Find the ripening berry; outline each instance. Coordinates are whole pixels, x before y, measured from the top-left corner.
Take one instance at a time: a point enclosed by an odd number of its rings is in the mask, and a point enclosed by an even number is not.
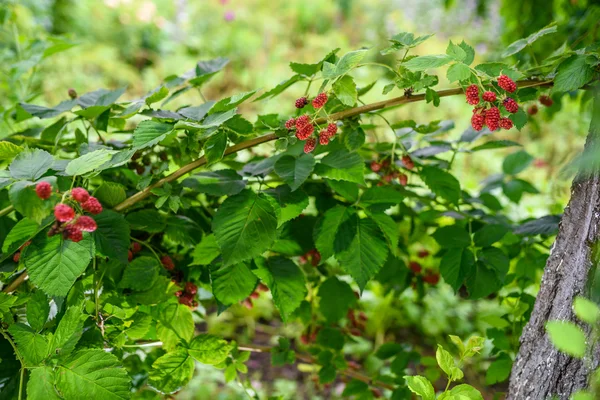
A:
[[[490,131],[494,131],[498,129],[499,125],[500,116],[500,112],[498,108],[497,107],[493,107],[489,109],[488,109],[485,114],[485,123],[488,127]]]
[[[491,102],[495,102],[496,100],[496,93],[495,93],[491,91],[485,91],[482,96],[484,101]]]
[[[255,291],[251,293],[250,296],[251,299],[258,299],[260,297],[260,293],[259,293],[256,291]]]
[[[387,174],[382,177],[383,181],[387,182],[385,183],[390,183],[393,179],[394,178],[393,174]]]
[[[440,275],[437,273],[428,272],[423,278],[423,281],[429,284],[434,286],[438,284],[440,279]]]
[[[318,94],[312,102],[314,108],[317,109],[321,108],[327,103],[328,97],[326,93],[322,92],[323,93]]]
[[[418,262],[414,261],[410,261],[408,267],[413,273],[418,274],[422,271],[422,267],[421,266]]]
[[[177,291],[173,294],[177,297],[180,297],[183,293],[183,291]]]
[[[74,242],[78,242],[82,240],[83,238],[82,231],[78,229],[75,225],[67,225],[63,231],[63,237]]]
[[[87,201],[90,197],[89,193],[84,188],[78,187],[74,188],[71,192],[71,194],[74,200],[75,200],[79,203],[83,203]]]
[[[350,331],[349,331],[352,336],[360,336],[362,335],[362,331],[360,329],[356,328],[351,328]]]
[[[68,94],[71,99],[75,99],[79,96],[78,95],[74,88],[70,88],[69,90],[68,88]]]
[[[311,124],[306,124],[304,125],[298,129],[297,128],[296,137],[300,140],[305,140],[307,139],[313,134],[314,130],[314,126]]]
[[[530,115],[534,115],[538,113],[538,108],[536,104],[532,105],[527,109],[527,113]]]
[[[294,128],[296,125],[296,120],[295,118],[291,118],[285,122],[285,125],[286,129],[290,130]]]
[[[138,253],[142,250],[142,246],[141,244],[137,242],[133,242],[131,246],[131,249],[133,253]]]
[[[471,126],[472,126],[474,130],[478,131],[482,130],[485,125],[485,111],[476,109],[473,110],[473,115],[471,118]]]
[[[329,123],[327,127],[327,133],[330,138],[334,136],[337,132],[338,129],[337,124],[333,123]]]
[[[259,283],[257,287],[257,290],[264,292],[268,292],[269,290],[269,289],[265,284],[261,283]]]
[[[300,340],[302,344],[307,345],[310,343],[309,337],[308,334],[305,333],[300,336]]]
[[[52,187],[50,183],[43,181],[37,184],[35,189],[36,193],[36,194],[40,199],[45,200],[49,198],[51,196],[52,192]]]
[[[314,249],[310,251],[311,255],[311,263],[314,267],[318,266],[321,260],[321,256],[319,252],[315,249]]]
[[[499,86],[506,91],[510,93],[513,93],[516,89],[517,87],[515,83],[512,79],[505,75],[501,75],[497,80]]]
[[[539,98],[540,103],[545,106],[548,107],[549,107],[553,105],[553,101],[549,96],[545,95],[541,95]]]
[[[499,125],[502,129],[508,130],[512,128],[513,126],[513,122],[508,118],[500,118]]]
[[[322,145],[328,145],[329,143],[329,138],[328,134],[326,130],[322,130],[319,136],[319,144]]]
[[[406,155],[405,154],[402,158],[402,161],[406,169],[411,170],[413,169],[415,165],[410,156]]]
[[[133,258],[134,255],[132,251],[130,250],[128,250],[128,261],[131,262]]]
[[[510,98],[506,98],[503,102],[503,104],[506,110],[511,113],[515,113],[517,112],[519,107],[517,103],[514,99]]]
[[[21,253],[19,250],[18,252],[16,252],[13,256],[13,261],[16,263],[18,263],[20,259]]]
[[[402,173],[398,175],[398,180],[401,186],[406,186],[408,182],[408,176],[405,174]]]
[[[175,266],[170,256],[166,255],[165,255],[160,258],[161,263],[165,269],[169,270],[173,270],[175,267]]]
[[[304,125],[306,125],[310,123],[310,119],[308,115],[305,114],[300,116],[295,119],[295,124],[297,129],[301,129]]]
[[[374,172],[379,172],[381,169],[382,165],[376,161],[372,161],[370,164],[370,169]]]
[[[306,141],[304,148],[304,152],[306,153],[310,153],[311,152],[315,149],[316,145],[316,140],[313,138],[308,138]]]
[[[180,304],[183,304],[189,307],[193,307],[194,301],[194,295],[187,293],[183,293],[179,298],[178,300]]]
[[[88,216],[80,216],[76,221],[74,225],[80,230],[84,232],[93,232],[97,229],[97,225],[94,219]]]
[[[248,297],[242,301],[242,305],[248,309],[252,309],[253,308],[253,304],[251,299]]]
[[[184,289],[185,292],[194,295],[197,293],[197,287],[194,283],[190,282],[186,282]]]
[[[417,257],[423,258],[427,257],[430,254],[428,250],[424,249],[419,251],[418,251],[417,255],[419,256]]]
[[[72,220],[75,216],[75,213],[73,209],[69,206],[65,204],[61,203],[57,205],[56,205],[54,209],[54,214],[56,218],[57,221],[62,222],[68,222]]]
[[[474,105],[478,104],[480,100],[479,97],[479,89],[477,85],[473,84],[467,88],[465,93],[467,102],[469,104]]]
[[[374,398],[381,398],[383,395],[381,390],[373,387],[373,388],[370,389],[372,394]]]
[[[308,101],[306,97],[301,97],[295,101],[295,107],[299,109],[301,109],[305,107],[308,103]]]
[[[99,201],[94,197],[90,196],[87,201],[81,204],[83,210],[95,215],[101,213],[103,208]]]
[[[361,311],[359,314],[359,320],[363,322],[365,322],[369,319],[368,318],[365,313]]]

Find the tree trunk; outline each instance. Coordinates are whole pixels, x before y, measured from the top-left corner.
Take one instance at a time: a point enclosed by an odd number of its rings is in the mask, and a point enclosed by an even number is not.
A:
[[[575,317],[572,308],[574,298],[579,295],[588,296],[589,288],[595,269],[597,257],[594,251],[595,244],[600,236],[600,174],[598,164],[600,157],[600,90],[595,90],[592,120],[579,171],[573,182],[571,190],[571,198],[559,225],[559,231],[547,262],[530,321],[526,326],[520,339],[521,345],[511,373],[508,400],[544,400],[553,396],[563,399],[568,399],[572,393],[587,386],[589,373],[598,366],[599,352],[594,350],[592,363],[582,361],[557,351],[549,340],[545,330],[545,323],[550,320],[568,320],[579,324],[589,335],[589,327],[581,324]]]

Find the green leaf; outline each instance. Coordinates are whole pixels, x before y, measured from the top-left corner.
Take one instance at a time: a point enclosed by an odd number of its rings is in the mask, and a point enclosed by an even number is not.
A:
[[[439,269],[444,281],[450,285],[455,291],[459,290],[467,276],[470,274],[475,264],[475,260],[471,251],[465,248],[449,248],[444,254],[441,259]]]
[[[194,334],[194,324],[192,314],[190,308],[182,304],[166,304],[161,307],[156,328],[158,337],[166,348],[172,349],[181,341],[189,342],[192,338]]]
[[[587,62],[588,56],[586,55],[573,55],[564,61],[558,66],[552,91],[555,93],[565,92],[575,90],[580,88],[592,80],[594,73],[594,67]]]
[[[65,170],[66,174],[73,176],[81,175],[85,175],[93,171],[113,158],[111,157],[118,152],[105,149],[101,149],[99,150],[93,151],[83,155],[73,160],[68,163]]]
[[[527,38],[517,40],[509,45],[502,55],[503,58],[505,58],[515,54],[521,51],[527,46],[532,44],[536,41],[541,37],[549,34],[557,32],[557,27],[555,21],[553,23],[528,36]]]
[[[362,127],[359,126],[352,129],[345,130],[343,137],[343,141],[345,146],[349,151],[353,151],[357,150],[363,146],[365,142],[366,138],[365,132]]]
[[[2,247],[2,252],[6,254],[11,254],[29,240],[39,231],[40,227],[36,222],[26,218],[25,218],[18,221],[10,231],[4,240]]]
[[[499,241],[508,233],[508,229],[506,226],[498,224],[489,224],[478,230],[474,235],[474,242],[476,246],[483,247],[491,246],[493,244]]]
[[[453,396],[456,396],[452,399],[461,400],[484,400],[481,394],[478,390],[471,386],[466,384],[461,384],[452,388],[449,393]]]
[[[128,251],[130,243],[130,230],[129,225],[122,214],[109,210],[104,210],[99,214],[94,216],[97,226],[96,231],[92,233],[95,243],[96,249],[98,253],[108,257],[117,259],[123,264],[127,263],[128,257]]]
[[[546,329],[550,339],[553,344],[559,351],[580,359],[584,357],[586,348],[586,340],[585,335],[581,328],[569,321],[558,321],[548,321],[546,324]]]
[[[202,240],[195,248],[192,255],[193,257],[193,262],[189,265],[209,265],[214,259],[220,255],[220,250],[215,238],[214,234],[209,234],[211,235],[204,236]]]
[[[319,286],[318,295],[320,299],[319,305],[319,309],[329,323],[333,323],[337,322],[347,314],[348,309],[353,307],[356,302],[356,298],[352,289],[347,283],[339,280],[335,277],[330,277]]]
[[[469,298],[476,299],[485,297],[497,290],[502,286],[502,282],[498,278],[498,272],[494,269],[481,262],[477,262],[473,273],[467,278],[466,285],[469,294]]]
[[[31,281],[49,295],[60,296],[66,296],[69,290],[76,280],[85,270],[95,252],[93,242],[90,236],[84,233],[84,239],[78,243],[68,240],[64,240],[58,235],[50,237],[40,235],[34,239],[28,249],[24,262],[29,274]]]
[[[254,91],[245,92],[237,94],[227,98],[225,98],[219,101],[210,109],[209,114],[213,114],[218,113],[229,111],[235,108],[240,104],[248,99],[256,93],[256,90],[252,90]]]
[[[306,296],[307,292],[305,277],[302,271],[292,260],[279,256],[266,259],[262,258],[258,258],[254,259],[256,268],[251,271],[256,275],[268,286],[271,291],[275,305],[278,309],[284,322],[288,321],[294,312],[300,305]]]
[[[447,55],[432,55],[428,56],[421,56],[408,60],[401,65],[412,71],[423,71],[431,68],[435,68],[440,67],[449,63],[452,61],[452,58]]]
[[[356,153],[350,153],[345,150],[337,150],[328,154],[322,159],[320,163],[316,165],[315,172],[322,177],[334,180],[343,180],[353,182],[360,184],[365,184],[364,179],[364,161],[360,155]]]
[[[80,307],[76,306],[70,306],[62,317],[54,334],[49,344],[49,354],[53,354],[57,353],[62,356],[69,355],[75,348],[83,333],[83,329],[84,321],[87,319],[88,315],[82,313]]]
[[[11,186],[9,190],[9,199],[11,203],[18,212],[37,223],[41,223],[52,211],[52,202],[42,200],[36,195],[35,186],[32,182],[26,181],[18,181]],[[44,178],[45,180],[50,178]]]
[[[600,309],[597,304],[583,297],[579,296],[575,298],[573,306],[575,314],[579,319],[591,325],[593,325],[597,322],[600,315]]]
[[[262,100],[266,98],[272,98],[280,94],[297,82],[305,79],[301,75],[297,74],[292,76],[292,77],[283,81],[278,84],[272,89],[264,93],[260,96],[255,99],[256,101]]]
[[[374,221],[370,218],[360,219],[356,213],[340,224],[335,236],[334,245],[334,250],[336,258],[344,269],[354,278],[361,290],[363,290],[367,282],[376,275],[379,270],[384,264],[388,256],[388,247],[384,237],[380,229]]]
[[[257,284],[257,279],[245,262],[223,267],[211,267],[210,272],[213,294],[219,302],[227,306],[240,302],[249,296],[254,290]]]
[[[216,336],[208,334],[200,334],[193,339],[188,348],[188,353],[197,361],[204,364],[215,365],[225,361],[229,354],[231,347],[227,341]]]
[[[347,73],[357,66],[362,60],[366,54],[367,50],[358,50],[347,53],[339,59],[339,60],[335,65],[330,63],[326,61],[323,64],[323,68],[322,73],[324,79],[333,79],[338,77]]]
[[[152,146],[158,143],[166,137],[170,133],[174,130],[174,126],[171,124],[149,120],[141,121],[134,131],[133,138],[132,148],[137,150]]]
[[[20,153],[25,150],[24,148],[7,141],[0,141],[0,161],[7,161],[11,160]]]
[[[463,41],[458,45],[465,51],[465,57],[462,61],[465,65],[470,65],[474,60],[475,53],[473,48]]]
[[[113,400],[122,399],[129,399],[131,395],[130,389],[131,381],[125,369],[120,366],[117,357],[100,349],[91,349],[77,352],[58,369],[56,385],[65,398],[80,398]]]
[[[368,216],[376,223],[384,234],[386,238],[389,247],[392,253],[395,254],[398,246],[399,238],[400,234],[398,224],[394,221],[392,217],[384,213],[379,213],[367,212]]]
[[[104,205],[109,207],[113,207],[122,202],[127,198],[126,194],[125,187],[119,183],[109,182],[103,182],[101,186],[95,191],[94,196]]]
[[[334,191],[338,194],[343,197],[347,200],[353,203],[358,200],[359,190],[358,185],[355,183],[343,181],[326,180],[327,185]]]
[[[28,398],[34,399],[57,400],[61,399],[54,385],[55,385],[56,378],[54,370],[50,367],[42,366],[31,370],[29,379],[27,385],[27,394]]]
[[[220,207],[213,219],[212,227],[223,256],[223,263],[225,267],[260,255],[270,247],[276,237],[277,221],[276,214],[271,203],[264,194],[257,194],[250,190],[245,190],[236,195],[229,197]]]
[[[438,107],[440,103],[440,98],[437,92],[427,87],[426,89],[426,93],[425,97],[426,103],[430,103],[432,102],[435,107]]]
[[[153,285],[158,276],[160,267],[157,260],[153,257],[145,256],[135,258],[131,263],[129,263],[126,267],[118,287],[133,289],[134,290],[141,291],[146,290]]]
[[[458,380],[462,378],[462,373],[456,366],[454,359],[451,354],[440,345],[438,345],[436,352],[436,359],[438,364],[441,369],[445,372],[449,379],[454,380]],[[460,372],[455,372],[458,370]]]
[[[449,82],[462,81],[469,79],[471,77],[472,73],[469,67],[462,63],[455,63],[449,67],[447,73],[447,77]]]
[[[35,181],[42,177],[52,166],[54,163],[54,159],[51,154],[43,150],[36,149],[34,150],[27,150],[20,152],[10,165],[9,168],[11,175],[14,179],[23,179]]]
[[[149,374],[150,384],[154,387],[165,393],[172,393],[177,391],[191,380],[194,370],[194,362],[192,357],[188,355],[187,351],[180,349],[173,352],[167,353],[156,360],[153,364]]]
[[[404,376],[404,378],[410,391],[422,397],[423,400],[435,400],[435,391],[431,383],[424,377],[416,375],[418,376]]]
[[[323,260],[326,260],[334,255],[334,239],[341,224],[345,222],[355,213],[354,209],[345,207],[338,205],[328,210],[319,222],[315,226],[313,236],[316,247],[320,253]]]
[[[191,178],[184,180],[184,185],[189,186],[200,193],[206,193],[214,196],[235,195],[242,191],[245,187],[246,183],[236,171],[231,169],[226,169],[217,171],[203,172],[195,175]]]
[[[503,170],[505,174],[510,175],[515,175],[527,168],[532,162],[534,158],[530,154],[523,150],[516,152],[511,154],[506,157],[503,163]]]
[[[454,204],[458,204],[461,194],[460,183],[453,175],[441,169],[434,167],[423,167],[420,176],[426,185],[437,195]]]
[[[137,230],[144,231],[150,233],[157,233],[161,232],[165,229],[166,225],[166,221],[158,211],[154,210],[140,210],[128,214],[126,219],[132,230]]]
[[[469,246],[471,243],[471,239],[469,234],[462,226],[455,225],[438,228],[432,236],[439,243],[441,247],[446,248],[463,248]]]
[[[298,191],[292,192],[289,186],[285,185],[281,185],[275,188],[263,192],[274,199],[273,200],[278,204],[274,208],[277,215],[278,223],[278,227],[284,224],[284,223],[297,217],[309,206],[309,198],[302,190]]]
[[[48,343],[45,337],[33,331],[31,328],[24,324],[16,323],[9,327],[8,331],[12,336],[20,353],[28,366],[35,366],[42,362],[47,357],[48,351]]]
[[[446,54],[456,61],[463,61],[466,57],[466,53],[464,49],[460,46],[455,44],[450,40],[448,46],[446,50]]]
[[[169,93],[169,89],[168,88],[164,86],[160,86],[160,87],[156,89],[151,93],[145,97],[145,102],[148,106],[152,104],[160,101],[167,97]]]
[[[476,146],[471,149],[472,152],[493,149],[504,148],[514,146],[520,146],[522,145],[518,143],[513,141],[507,140],[493,140],[481,145]]]
[[[204,145],[204,149],[205,155],[207,161],[207,165],[210,165],[221,160],[227,147],[228,138],[226,132],[219,132],[208,139]]]
[[[516,113],[512,114],[509,115],[510,120],[512,121],[517,129],[520,130],[524,127],[528,120],[528,116],[523,107],[520,107],[518,111]]]
[[[358,94],[355,82],[351,76],[345,75],[333,83],[332,88],[336,96],[341,103],[347,106],[354,106],[356,103]]]
[[[39,332],[44,326],[48,318],[49,313],[50,309],[50,305],[47,296],[43,292],[38,290],[32,296],[27,303],[27,308],[26,313],[27,317],[27,321],[31,327],[34,331]]]
[[[315,163],[314,157],[310,154],[303,154],[296,158],[290,155],[286,155],[279,158],[274,165],[275,171],[292,190],[293,191],[297,190],[306,180],[312,173]]]
[[[510,375],[513,363],[511,358],[503,354],[497,358],[499,359],[494,360],[486,370],[486,374],[485,381],[487,385],[493,385],[493,384],[505,381]]]

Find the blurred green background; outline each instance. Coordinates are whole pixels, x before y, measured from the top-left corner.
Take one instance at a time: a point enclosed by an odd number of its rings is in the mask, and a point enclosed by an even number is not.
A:
[[[518,57],[542,56],[562,44],[556,40],[576,41],[582,34],[572,22],[584,20],[598,21],[597,1],[524,0],[520,2],[495,0],[87,0],[0,0],[0,106],[4,119],[0,129],[0,139],[13,132],[30,128],[39,122],[32,120],[17,126],[10,122],[11,106],[20,101],[52,106],[67,98],[69,87],[83,93],[101,88],[128,87],[123,99],[136,99],[160,85],[165,77],[181,74],[193,68],[197,61],[221,57],[230,59],[229,66],[199,93],[190,91],[169,104],[171,110],[185,104],[200,105],[202,96],[215,100],[239,92],[261,88],[268,90],[291,75],[289,62],[315,62],[333,49],[341,48],[340,54],[363,47],[371,48],[370,61],[395,66],[397,54],[380,55],[389,37],[404,30],[420,35],[435,33],[435,37],[417,48],[415,54],[442,54],[449,40],[465,41],[476,49],[476,62],[497,60],[508,44],[537,30],[554,20],[570,28],[558,39],[550,36],[537,42],[532,51]],[[523,173],[526,180],[534,182],[541,194],[528,196],[520,205],[506,204],[515,219],[561,213],[569,197],[570,177],[559,172],[582,147],[590,118],[581,112],[578,99],[567,96],[550,108],[541,110],[520,133],[514,129],[496,134],[498,138],[519,141],[537,160]],[[425,334],[424,344],[432,345],[449,334],[465,336],[486,331],[485,316],[500,312],[496,303],[463,301],[444,285],[428,292],[422,305],[413,304],[414,293],[409,289],[398,299],[382,294],[375,285],[364,296],[364,309],[370,318],[368,330],[377,343]],[[248,341],[272,343],[276,331],[292,337],[298,333],[293,325],[281,328],[270,318],[274,311],[269,299],[260,299],[253,310],[237,307],[207,321],[207,329]],[[250,375],[257,390],[290,398],[301,396],[323,398],[306,375],[292,367],[270,368],[267,356],[252,359]],[[422,102],[407,105],[386,114],[391,123],[410,118],[421,124],[436,120],[453,120],[456,127],[446,134],[457,139],[469,125],[471,110],[461,96],[443,98],[438,109]],[[454,167],[464,189],[471,191],[481,190],[483,179],[501,172],[503,157],[514,149],[458,156]],[[221,371],[205,367],[186,390],[176,396],[182,399],[245,398],[244,390],[234,384],[224,385]],[[246,103],[239,109],[251,119],[257,114],[278,113],[282,119],[293,112],[293,100],[304,92],[305,87],[299,85],[272,100]],[[382,96],[382,89],[393,78],[385,68],[373,66],[358,69],[354,75],[359,87],[377,81],[365,100],[370,102],[403,95],[397,90]],[[350,351],[369,368],[377,368],[368,343],[359,341]],[[369,122],[380,125],[368,140],[392,138],[390,130],[377,118]],[[438,71],[441,89],[450,87],[443,71]],[[70,48],[63,52],[43,57],[48,48]],[[398,329],[396,337],[386,337],[383,332],[392,325]],[[266,154],[274,150],[267,145],[261,150]],[[311,367],[300,365],[298,370],[305,371]],[[479,378],[469,377],[477,387]]]

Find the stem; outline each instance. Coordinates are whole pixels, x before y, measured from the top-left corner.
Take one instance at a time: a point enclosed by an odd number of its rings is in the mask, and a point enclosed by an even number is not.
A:
[[[4,293],[9,293],[13,291],[24,282],[28,275],[27,275],[26,271],[23,271],[19,276],[4,289],[3,290]]]
[[[3,330],[1,330],[2,335],[9,343],[11,345],[16,356],[21,365],[20,373],[19,392],[18,396],[18,400],[22,399],[23,388],[24,376],[25,367],[25,363],[11,337]]]
[[[1,210],[0,211],[0,217],[4,216],[8,214],[14,210],[14,207],[11,205]]]

